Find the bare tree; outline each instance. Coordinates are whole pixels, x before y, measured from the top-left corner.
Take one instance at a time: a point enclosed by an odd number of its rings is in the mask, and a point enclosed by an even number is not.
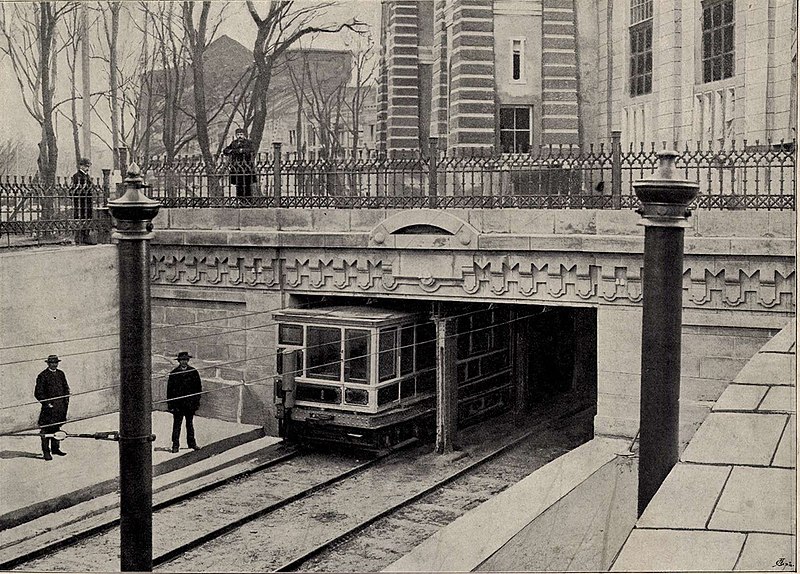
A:
[[[43,1],[35,3],[0,3],[0,27],[5,42],[0,45],[0,51],[9,58],[21,91],[23,104],[28,112],[42,128],[37,161],[39,176],[45,184],[54,184],[58,163],[58,149],[54,122],[56,109],[55,95],[56,91],[58,53],[65,46],[59,43],[61,32],[59,22],[76,8],[76,2],[59,3]]]
[[[76,167],[82,155],[79,133],[79,129],[80,123],[78,119],[77,102],[78,98],[77,87],[77,68],[78,54],[85,39],[80,34],[78,15],[78,11],[74,10],[65,20],[68,33],[69,42],[66,52],[66,60],[69,71],[70,85],[70,114],[68,118],[70,122],[72,135],[75,161]]]
[[[324,158],[336,157],[342,149],[342,137],[345,121],[343,114],[347,97],[347,87],[350,70],[349,62],[343,62],[341,69],[322,64],[315,53],[311,51],[300,51],[292,57],[298,60],[287,64],[288,73],[298,105],[306,119],[312,123],[316,132],[320,148],[320,156]]]
[[[357,154],[361,129],[361,120],[364,106],[374,84],[377,67],[377,60],[374,53],[374,42],[371,35],[360,35],[347,38],[345,45],[349,47],[351,55],[353,89],[343,103],[347,111],[348,128],[351,134],[351,152],[353,156]]]
[[[0,174],[20,176],[33,173],[35,170],[32,159],[33,151],[29,145],[19,139],[6,139],[0,142]]]
[[[266,122],[268,112],[267,97],[276,60],[289,48],[302,38],[311,34],[323,34],[338,33],[346,29],[363,34],[366,24],[354,18],[351,22],[336,24],[315,24],[324,17],[326,9],[333,6],[334,2],[320,2],[310,6],[295,8],[293,0],[271,0],[266,15],[261,17],[252,0],[247,0],[246,5],[257,28],[257,36],[254,43],[253,54],[255,66],[255,75],[250,95],[250,115],[246,120],[255,148],[259,148]]]
[[[120,145],[120,100],[119,93],[120,89],[119,80],[119,49],[118,44],[120,21],[120,15],[122,7],[122,2],[118,0],[106,2],[105,9],[101,8],[105,41],[108,48],[108,72],[109,90],[107,94],[110,111],[110,124],[112,144],[112,149],[114,160],[114,169],[120,169],[118,153]]]

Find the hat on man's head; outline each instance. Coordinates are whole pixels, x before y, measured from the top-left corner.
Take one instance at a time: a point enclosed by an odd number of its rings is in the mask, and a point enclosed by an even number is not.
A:
[[[79,166],[91,166],[92,164],[91,160],[90,160],[87,158],[81,158],[79,161]]]
[[[49,363],[53,362],[58,363],[60,362],[60,360],[57,355],[53,354],[47,357],[46,362]]]
[[[191,356],[188,352],[182,351],[184,352],[179,352],[176,358],[176,360],[181,361],[179,360],[185,359],[187,360],[192,358],[192,354]]]
[[[238,128],[235,130],[235,134],[237,134],[241,133],[246,135],[246,130],[242,128]]]

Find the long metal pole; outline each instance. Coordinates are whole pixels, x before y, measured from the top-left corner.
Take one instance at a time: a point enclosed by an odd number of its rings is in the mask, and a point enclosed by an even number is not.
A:
[[[151,379],[151,318],[149,272],[150,257],[149,244],[152,234],[152,221],[161,205],[140,192],[144,186],[136,165],[132,164],[124,184],[125,193],[122,197],[108,202],[109,211],[116,221],[113,237],[118,240],[120,311],[120,501],[121,571],[152,571],[152,444],[153,440],[151,418],[152,402]]]
[[[645,228],[643,284],[639,466],[638,514],[641,515],[679,458],[679,442],[681,347],[681,327],[682,323],[684,228],[688,226],[689,204],[698,192],[698,184],[681,178],[674,164],[679,153],[665,150],[659,154],[658,172],[651,178],[634,183],[637,196],[643,205],[640,210]]]
[[[120,238],[119,247],[120,291],[120,349],[121,371],[120,424],[120,503],[121,571],[152,571],[152,509],[151,380],[151,330],[149,268],[149,239]]]
[[[643,286],[642,357],[640,416],[640,463],[638,509],[641,514],[679,458],[679,414],[682,302],[682,287],[684,232],[683,228],[647,227],[645,231]]]

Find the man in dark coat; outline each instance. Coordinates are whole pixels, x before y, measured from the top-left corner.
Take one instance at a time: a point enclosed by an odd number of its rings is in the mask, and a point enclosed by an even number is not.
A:
[[[230,183],[236,187],[236,197],[250,197],[252,194],[252,183],[255,176],[254,156],[255,150],[253,142],[246,137],[246,131],[240,128],[235,131],[235,138],[233,142],[224,148],[222,154],[229,158],[230,172]]]
[[[57,355],[50,355],[46,360],[48,367],[37,376],[34,397],[41,402],[41,410],[38,422],[40,429],[42,450],[45,461],[52,460],[51,453],[60,456],[67,454],[60,449],[60,442],[56,439],[46,435],[51,435],[60,430],[61,425],[66,421],[70,391],[64,372],[57,368],[60,361]]]
[[[82,158],[79,162],[78,169],[72,177],[71,194],[73,198],[73,218],[77,220],[92,220],[92,193],[91,180],[89,174],[89,169],[91,166],[91,161],[86,158]],[[75,236],[75,244],[86,244],[90,243],[88,229],[81,229],[76,231]]]
[[[180,365],[172,370],[169,375],[167,385],[167,410],[173,414],[172,447],[171,451],[176,454],[179,450],[179,438],[183,419],[186,419],[186,437],[189,448],[196,450],[200,448],[196,441],[193,420],[194,414],[199,406],[202,389],[201,379],[197,370],[188,364],[192,356],[187,352],[180,352],[176,358]]]

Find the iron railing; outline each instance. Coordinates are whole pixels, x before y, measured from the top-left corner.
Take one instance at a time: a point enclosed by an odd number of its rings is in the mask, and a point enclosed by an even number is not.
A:
[[[209,166],[197,157],[181,157],[169,162],[160,157],[140,162],[151,188],[149,193],[166,207],[275,207],[298,208],[527,208],[550,209],[577,208],[608,209],[634,208],[639,205],[631,184],[654,173],[657,165],[657,154],[667,143],[623,150],[615,136],[610,146],[600,145],[582,149],[572,146],[546,146],[534,154],[422,154],[418,152],[383,153],[368,151],[329,158],[294,153],[284,154],[276,143],[273,152],[258,154],[250,164],[231,164],[223,158]],[[676,162],[687,178],[700,182],[700,193],[692,207],[704,209],[795,209],[795,142],[786,142],[750,145],[747,141],[725,145],[684,145]],[[243,177],[248,181],[251,195],[246,195]],[[436,140],[432,138],[430,149],[436,149]]]
[[[104,216],[104,207],[109,196],[107,185],[92,181],[89,185],[75,186],[67,179],[58,180],[52,185],[46,185],[32,177],[16,177],[6,176],[0,179],[0,234],[15,235],[30,235],[38,238],[45,237],[55,240],[63,239],[76,232],[107,232],[110,227],[110,220]]]
[[[651,175],[656,170],[658,150],[667,145],[622,149],[616,136],[610,146],[590,146],[587,150],[569,146],[547,146],[535,154],[437,154],[365,152],[329,158],[282,153],[278,143],[271,154],[260,154],[248,165],[232,165],[222,159],[209,167],[199,158],[182,157],[169,163],[161,157],[139,162],[150,187],[147,193],[167,207],[396,208],[432,208],[632,209],[639,206],[631,183]],[[692,207],[696,209],[748,209],[795,210],[795,141],[774,143],[684,146],[676,162],[687,178],[700,182],[700,192]],[[66,179],[47,186],[32,178],[0,177],[0,233],[59,236],[83,230],[107,231],[110,224],[102,209],[109,196],[109,170],[104,170],[104,180],[78,190]],[[438,149],[434,137],[430,149]],[[91,205],[91,215],[82,205]]]

